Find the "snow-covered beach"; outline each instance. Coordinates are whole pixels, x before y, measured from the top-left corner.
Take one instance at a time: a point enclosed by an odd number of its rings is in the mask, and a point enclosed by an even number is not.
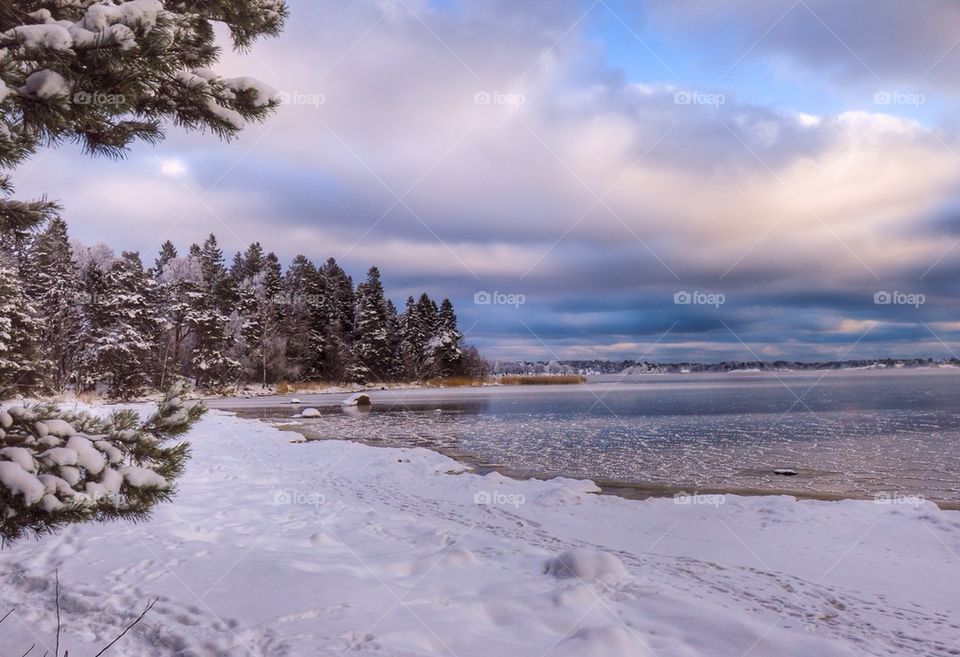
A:
[[[697,496],[636,501],[594,494],[590,481],[523,481],[471,474],[454,460],[424,449],[380,448],[342,441],[291,443],[295,436],[259,422],[212,410],[189,435],[194,454],[172,503],[159,506],[147,523],[75,526],[37,541],[26,540],[0,551],[0,611],[16,609],[0,628],[2,654],[52,650],[56,629],[54,574],[61,580],[62,644],[74,655],[94,654],[129,623],[152,596],[161,597],[155,608],[110,651],[117,655],[282,655],[615,656],[948,655],[960,653],[960,514],[913,500],[820,502],[781,497]]]

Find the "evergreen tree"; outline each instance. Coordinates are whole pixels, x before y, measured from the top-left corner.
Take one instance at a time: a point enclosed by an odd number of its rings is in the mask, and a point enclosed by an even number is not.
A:
[[[463,351],[461,345],[463,337],[457,326],[457,320],[452,303],[446,297],[442,302],[437,316],[436,329],[428,344],[429,355],[428,359],[429,367],[433,376],[448,377],[459,373],[463,357]]]
[[[244,369],[247,379],[258,381],[264,386],[286,375],[286,343],[283,335],[279,300],[282,280],[279,262],[273,253],[264,258],[259,272],[239,282],[237,317],[239,327],[236,354]]]
[[[216,306],[225,313],[229,313],[232,309],[235,296],[233,285],[224,263],[223,253],[219,246],[215,235],[211,233],[199,249],[197,256],[201,269],[204,291],[211,295]]]
[[[237,285],[242,281],[252,279],[258,275],[263,269],[265,265],[265,258],[263,249],[258,241],[249,246],[243,254],[236,253],[229,273]]]
[[[349,376],[353,358],[350,345],[355,313],[355,295],[352,280],[333,258],[329,258],[321,269],[320,276],[322,293],[312,306],[312,326],[310,334],[311,348],[316,357],[313,369],[315,375],[327,380],[344,381]]]
[[[36,384],[41,367],[37,337],[39,332],[34,303],[27,295],[16,267],[9,256],[0,251],[0,394],[11,391],[14,387],[30,387]]]
[[[352,379],[362,382],[373,380],[383,381],[387,376],[392,364],[391,339],[388,323],[388,309],[381,282],[379,270],[372,266],[368,271],[366,281],[358,286],[356,294],[356,304],[353,349],[354,361],[350,370]]]
[[[172,242],[168,240],[162,244],[157,258],[151,273],[155,278],[159,279],[163,274],[165,267],[173,260],[178,257],[177,249]]]
[[[438,316],[439,310],[435,302],[424,292],[419,299],[417,305],[417,311],[420,318],[421,326],[426,343],[433,337],[438,327]]]
[[[232,323],[236,326],[235,330],[236,336],[234,343],[233,356],[242,366],[245,379],[255,381],[261,378],[263,353],[262,349],[265,331],[261,313],[257,285],[255,279],[246,278],[237,283],[238,302]]]
[[[399,355],[402,365],[402,377],[408,380],[420,380],[420,367],[425,340],[416,303],[413,296],[409,296],[406,301],[404,312],[400,317],[400,327],[401,337],[399,351]]]
[[[196,323],[191,320],[194,309],[201,306],[204,295],[201,288],[202,278],[198,257],[189,256],[185,258],[174,257],[165,264],[157,280],[158,288],[157,299],[160,309],[158,315],[164,319],[164,335],[161,341],[161,353],[160,370],[157,375],[158,387],[164,390],[170,378],[178,375],[187,376],[192,373],[192,363],[188,355],[193,353],[193,329]]]
[[[233,341],[227,330],[230,316],[235,304],[236,293],[224,264],[223,255],[215,237],[212,233],[196,251],[201,277],[200,294],[193,296],[188,321],[194,337],[194,346],[191,360],[192,370],[199,387],[222,388],[233,382],[240,368],[240,363],[229,356]]]
[[[79,281],[68,237],[66,223],[58,217],[53,219],[35,239],[31,251],[31,257],[33,274],[32,295],[37,299],[38,341],[43,354],[42,361],[47,367],[42,376],[43,383],[47,388],[59,391],[64,389],[73,367],[74,348],[77,342],[82,319],[78,303]]]
[[[402,379],[404,376],[404,365],[402,355],[402,342],[403,336],[401,324],[401,320],[396,307],[391,300],[387,299],[386,304],[387,311],[386,316],[386,322],[389,344],[389,360],[386,369],[385,375],[387,379],[392,380]]]
[[[159,349],[155,341],[160,332],[153,299],[153,282],[146,274],[137,253],[126,253],[116,259],[105,272],[93,264],[85,275],[87,298],[84,327],[84,343],[78,358],[81,373],[80,384],[87,389],[100,382],[108,385],[108,394],[114,398],[127,399],[140,393],[150,381],[150,373],[154,368],[151,360]]]
[[[219,310],[213,297],[207,293],[202,293],[195,298],[188,316],[190,330],[194,336],[194,346],[190,364],[198,386],[210,389],[221,389],[234,382],[241,364],[229,356],[229,351],[232,341],[227,333],[228,317]]]
[[[278,310],[282,307],[279,301],[279,297],[282,293],[283,287],[283,272],[278,258],[273,252],[269,252],[264,258],[262,270],[262,285],[265,295],[272,303],[278,319],[280,315]]]
[[[311,261],[303,255],[297,255],[282,280],[282,289],[278,305],[283,317],[282,330],[286,337],[286,358],[291,378],[300,379],[317,373],[313,371],[315,363],[310,351],[313,308],[321,305],[322,290],[318,271]]]

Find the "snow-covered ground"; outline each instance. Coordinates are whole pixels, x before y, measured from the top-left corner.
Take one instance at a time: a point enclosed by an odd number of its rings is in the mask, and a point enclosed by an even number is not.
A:
[[[194,454],[174,502],[158,508],[149,523],[82,526],[0,550],[0,614],[17,609],[0,627],[0,655],[20,654],[36,642],[35,653],[52,652],[55,632],[54,571],[60,571],[64,646],[76,657],[92,655],[132,620],[153,595],[161,598],[155,609],[107,654],[132,656],[439,655],[454,657],[739,657],[960,655],[960,512],[945,512],[928,503],[819,502],[780,497],[705,497],[635,501],[592,494],[589,481],[524,481],[465,473],[458,463],[428,450],[375,448],[348,442],[291,443],[296,435],[212,410],[190,435]]]

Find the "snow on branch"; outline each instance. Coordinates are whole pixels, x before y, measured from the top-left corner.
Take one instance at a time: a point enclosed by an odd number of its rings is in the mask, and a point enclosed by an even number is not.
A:
[[[42,145],[77,139],[92,153],[119,156],[136,140],[156,141],[162,138],[161,125],[165,120],[189,129],[209,130],[225,140],[234,136],[249,122],[262,120],[279,104],[272,89],[251,78],[221,79],[209,70],[220,59],[213,23],[221,23],[229,29],[238,48],[248,47],[259,36],[279,34],[288,12],[283,0],[212,0],[163,3],[159,0],[64,0],[42,3],[25,0],[13,0],[0,9],[0,165],[16,164]],[[184,84],[185,78],[203,81],[200,85]]]
[[[174,482],[180,474],[188,457],[188,445],[184,443],[168,444],[169,439],[185,434],[206,410],[201,404],[186,405],[186,386],[178,382],[166,395],[153,415],[142,422],[134,411],[117,411],[104,419],[85,413],[61,412],[53,405],[9,406],[0,411],[0,540],[11,541],[30,533],[39,535],[73,522],[119,518],[143,519],[154,505],[171,498]]]

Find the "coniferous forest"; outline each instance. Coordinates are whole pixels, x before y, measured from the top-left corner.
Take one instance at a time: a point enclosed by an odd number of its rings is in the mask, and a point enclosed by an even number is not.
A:
[[[452,303],[446,298],[439,305],[426,294],[408,298],[402,312],[386,297],[378,268],[372,266],[358,285],[332,257],[318,266],[301,254],[284,270],[277,256],[254,243],[228,263],[214,235],[182,252],[171,242],[164,243],[154,263],[143,264],[138,253],[114,253],[107,245],[86,246],[70,241],[65,221],[54,216],[40,229],[4,232],[0,265],[0,315],[7,322],[0,334],[0,386],[33,391],[96,391],[124,400],[151,389],[164,389],[183,376],[205,391],[224,391],[248,384],[270,385],[282,381],[377,382],[417,380],[477,375],[482,366],[475,349],[465,348]]]

